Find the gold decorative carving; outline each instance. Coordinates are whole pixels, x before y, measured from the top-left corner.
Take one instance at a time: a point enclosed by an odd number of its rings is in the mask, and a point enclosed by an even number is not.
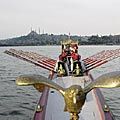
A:
[[[97,88],[109,88],[120,87],[120,71],[116,72],[114,72],[105,74],[96,79],[94,82],[92,82],[83,89],[80,85],[73,85],[68,88],[64,88],[60,86],[52,81],[47,79],[47,78],[40,75],[23,75],[17,78],[16,83],[18,85],[24,85],[22,86],[32,85],[39,91],[41,91],[41,85],[47,86],[51,88],[55,89],[61,93],[64,98],[65,102],[65,111],[68,111],[70,114],[71,115],[70,120],[77,120],[79,119],[78,115],[82,109],[82,107],[84,104],[86,97],[87,93],[91,91],[92,89]]]

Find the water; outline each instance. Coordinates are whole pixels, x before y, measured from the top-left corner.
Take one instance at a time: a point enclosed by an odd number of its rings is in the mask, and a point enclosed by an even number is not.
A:
[[[35,107],[39,99],[40,95],[40,93],[36,91],[33,87],[29,86],[30,87],[24,87],[16,86],[15,81],[16,77],[23,74],[32,74],[34,73],[43,75],[47,77],[49,73],[49,72],[41,68],[26,62],[13,57],[8,55],[4,54],[4,50],[11,48],[9,47],[0,47],[0,120],[28,120],[32,119]],[[116,120],[120,120],[120,93],[119,95],[120,89],[118,88],[116,89],[101,89],[104,95],[105,99],[107,103],[110,107],[112,112],[116,119]],[[29,51],[33,51],[46,56],[56,59],[61,51],[60,46],[35,46],[31,47],[14,47],[15,49],[19,49]],[[120,71],[120,58],[118,58],[106,64],[91,71],[91,72],[95,78],[99,76],[104,73],[112,71]],[[120,46],[80,46],[79,49],[79,53],[81,54],[82,58],[85,58],[98,52],[103,50],[114,49],[120,48]]]

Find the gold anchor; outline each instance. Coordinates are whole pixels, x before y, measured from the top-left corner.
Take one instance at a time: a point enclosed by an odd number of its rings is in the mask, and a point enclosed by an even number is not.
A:
[[[38,91],[42,91],[41,88],[42,87],[38,87],[39,85],[43,87],[43,86],[47,86],[51,88],[55,89],[61,93],[64,98],[65,103],[65,107],[64,111],[68,111],[70,114],[70,120],[78,120],[79,118],[78,114],[79,114],[82,109],[82,107],[84,104],[86,97],[87,93],[89,93],[92,89],[97,88],[111,88],[120,87],[120,71],[118,72],[113,72],[105,74],[96,79],[94,82],[92,82],[83,89],[81,86],[77,85],[73,85],[68,88],[64,88],[60,86],[52,81],[48,80],[47,78],[40,75],[23,75],[17,78],[16,83],[17,85],[24,86],[33,85]]]

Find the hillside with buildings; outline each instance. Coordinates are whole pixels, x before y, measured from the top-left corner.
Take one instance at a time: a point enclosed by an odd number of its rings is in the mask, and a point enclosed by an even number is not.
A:
[[[4,40],[0,40],[0,46],[31,46],[48,45],[60,45],[60,43],[61,41],[69,38],[69,36],[65,34],[63,35],[59,35],[49,34],[45,33],[47,34],[40,34],[38,33],[33,30],[30,33],[24,36],[22,36],[14,38]],[[102,36],[95,35],[89,36],[81,36],[73,35],[75,36],[70,36],[71,39],[76,40],[82,45],[120,45],[120,35],[116,35]]]

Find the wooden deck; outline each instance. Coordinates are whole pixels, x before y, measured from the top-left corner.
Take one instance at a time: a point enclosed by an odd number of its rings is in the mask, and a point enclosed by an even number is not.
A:
[[[45,120],[69,120],[70,118],[69,114],[68,112],[64,112],[64,100],[61,94],[55,90],[51,89],[50,88],[48,99],[47,107],[46,111]],[[102,114],[99,108],[96,97],[94,93],[94,90],[92,90],[87,96],[87,98],[82,110],[80,114],[79,113],[80,118],[78,119],[83,120],[104,120],[104,116],[102,116]],[[71,76],[67,77],[62,77],[64,78],[59,77],[54,80],[54,82],[55,82],[60,85],[66,88],[72,85],[81,85],[84,89],[85,81],[85,80],[89,80],[90,79],[86,76],[79,78],[81,77],[74,77]]]

